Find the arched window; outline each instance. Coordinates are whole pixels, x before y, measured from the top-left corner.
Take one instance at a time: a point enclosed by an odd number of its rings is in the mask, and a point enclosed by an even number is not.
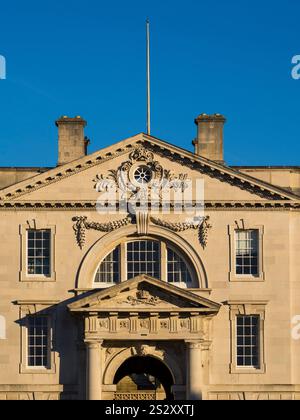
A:
[[[164,242],[160,242],[151,240],[138,240],[119,245],[108,255],[101,262],[97,270],[94,281],[97,286],[118,283],[122,281],[129,280],[143,274],[183,287],[198,287],[193,280],[191,269],[184,258],[177,250]]]
[[[192,278],[189,270],[186,263],[185,262],[173,249],[169,248],[167,250],[168,253],[167,260],[168,267],[167,265],[168,281],[168,282],[173,283],[179,283],[188,284],[192,283]]]
[[[120,280],[120,251],[118,246],[105,258],[99,266],[96,273],[95,279],[95,283],[118,283]]]

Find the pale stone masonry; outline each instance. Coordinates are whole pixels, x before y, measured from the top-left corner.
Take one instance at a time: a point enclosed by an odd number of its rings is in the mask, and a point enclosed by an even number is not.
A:
[[[300,318],[300,167],[231,167],[224,164],[223,145],[224,116],[202,114],[195,120],[198,128],[194,154],[146,134],[139,134],[92,154],[87,153],[88,139],[84,136],[85,119],[62,117],[57,121],[59,142],[58,166],[54,168],[0,168],[0,229],[2,236],[0,251],[0,400],[62,399],[117,400],[139,399],[244,400],[300,399],[300,346],[298,322]],[[192,185],[190,202],[194,212],[200,196],[204,199],[201,214],[187,216],[178,197],[187,190]],[[167,186],[171,211],[162,211],[163,194],[159,191],[156,202],[141,206],[153,191]],[[119,193],[115,210],[99,207],[99,198],[108,192]],[[125,197],[139,203],[134,212],[131,206],[121,208]]]

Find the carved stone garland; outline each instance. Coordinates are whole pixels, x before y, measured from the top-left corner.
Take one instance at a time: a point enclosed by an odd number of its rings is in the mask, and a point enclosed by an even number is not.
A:
[[[124,226],[131,224],[132,218],[128,216],[122,220],[106,223],[99,223],[88,221],[87,217],[75,217],[72,219],[75,223],[73,227],[75,232],[76,238],[78,244],[81,249],[85,246],[85,231],[91,229],[102,232],[111,232],[115,230],[119,229]]]
[[[201,223],[186,222],[180,223],[172,223],[168,222],[158,219],[152,217],[151,220],[154,224],[167,228],[175,232],[182,232],[193,229],[194,230],[198,230],[199,236],[199,241],[203,249],[205,249],[207,245],[208,241],[208,233],[212,226],[209,222],[210,218],[211,217],[207,216],[202,219]]]
[[[72,219],[75,223],[73,227],[78,245],[79,245],[80,249],[83,249],[85,242],[85,236],[86,230],[92,229],[97,231],[104,232],[108,233],[133,223],[134,219],[130,216],[128,216],[124,219],[107,223],[99,223],[90,221],[84,216],[79,217],[75,217]],[[173,223],[165,221],[152,217],[150,218],[151,222],[159,226],[167,228],[173,231],[178,233],[183,232],[189,230],[198,230],[199,241],[203,249],[205,249],[207,245],[208,241],[208,233],[212,226],[209,222],[210,218],[209,216],[205,216],[200,223],[187,222],[177,223]],[[144,232],[145,235],[148,232]]]

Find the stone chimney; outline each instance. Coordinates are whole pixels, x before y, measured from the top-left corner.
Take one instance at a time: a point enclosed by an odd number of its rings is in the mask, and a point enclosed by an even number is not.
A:
[[[211,160],[224,164],[223,141],[223,131],[224,125],[226,121],[225,117],[220,114],[209,115],[205,114],[201,114],[195,121],[195,122],[198,127],[198,131],[197,138],[193,142],[195,149],[195,154],[199,155]]]
[[[58,166],[65,164],[78,159],[87,155],[87,147],[90,142],[84,135],[84,129],[87,123],[84,119],[78,116],[74,118],[70,118],[65,115],[56,121],[56,125],[58,128]]]

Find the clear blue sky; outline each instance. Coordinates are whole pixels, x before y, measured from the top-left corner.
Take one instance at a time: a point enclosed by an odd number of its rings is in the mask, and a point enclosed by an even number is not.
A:
[[[223,113],[228,119],[225,132],[225,157],[228,164],[239,165],[300,165],[300,82],[291,78],[292,57],[300,53],[300,0],[216,0],[212,2],[197,0],[109,0],[66,0],[20,1],[1,1],[0,16],[0,55],[5,55],[7,62],[7,80],[0,80],[0,166],[54,166],[57,160],[57,134],[54,120],[61,115],[82,115],[89,123],[85,133],[92,139],[91,152],[145,130],[145,20],[148,15],[151,20],[152,40],[152,91],[153,103],[152,134],[182,147],[192,149],[191,142],[195,136],[194,118],[201,113]]]

